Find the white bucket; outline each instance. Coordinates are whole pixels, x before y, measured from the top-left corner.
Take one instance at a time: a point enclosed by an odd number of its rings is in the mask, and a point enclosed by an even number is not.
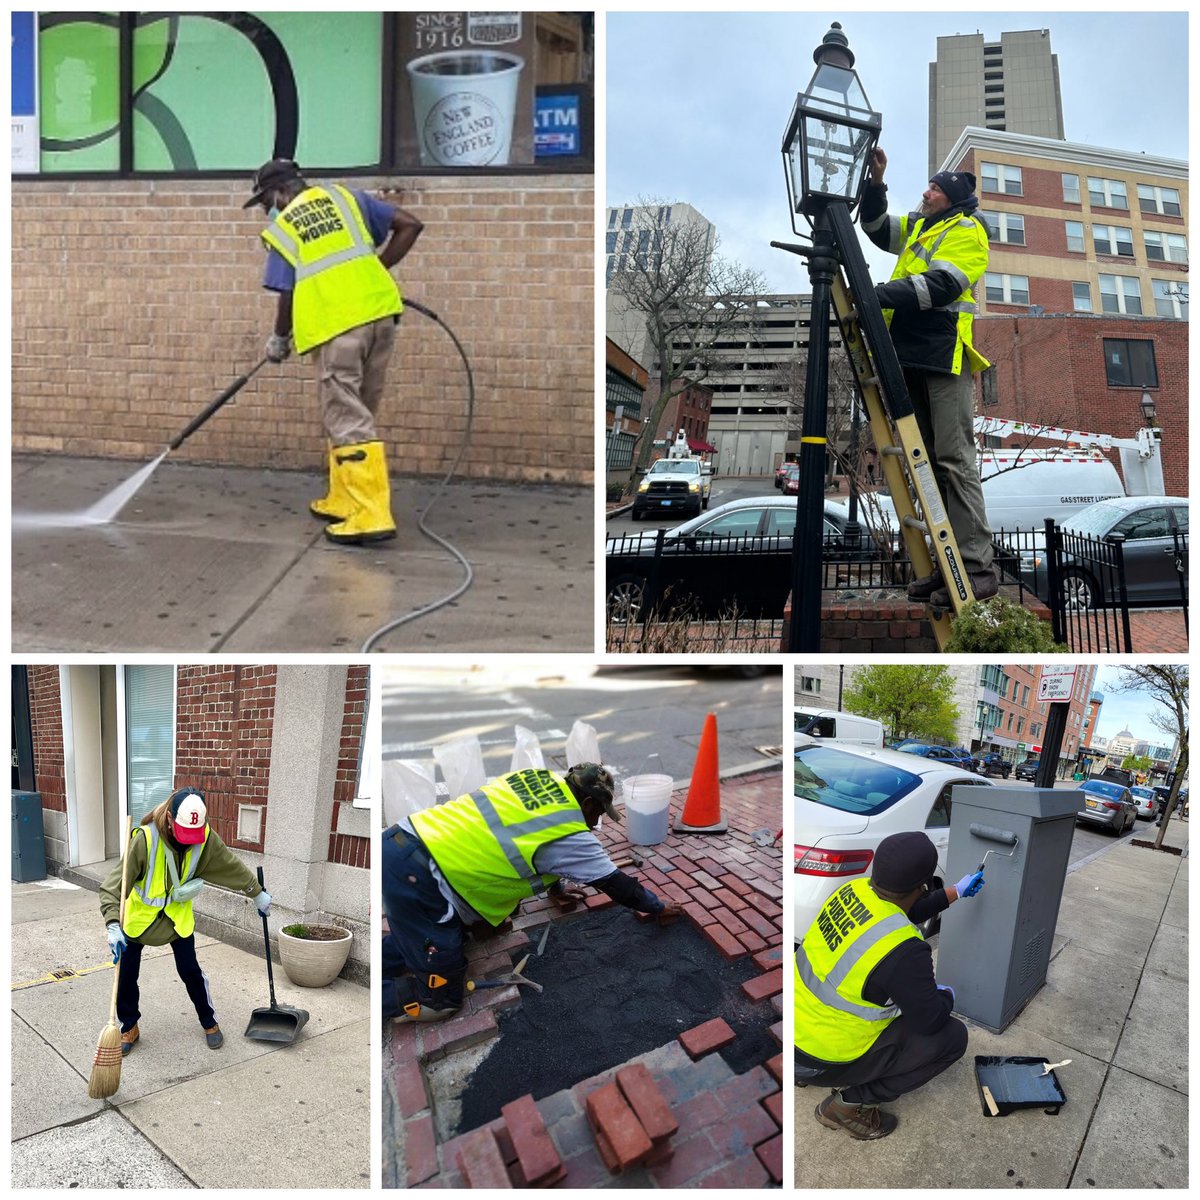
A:
[[[659,774],[649,774],[629,777],[622,781],[626,818],[626,831],[629,841],[636,845],[653,845],[664,841],[668,835],[669,819],[669,804],[673,781],[671,776]]]

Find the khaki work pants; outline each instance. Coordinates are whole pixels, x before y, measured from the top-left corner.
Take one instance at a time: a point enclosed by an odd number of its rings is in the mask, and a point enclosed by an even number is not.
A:
[[[913,403],[918,425],[933,466],[935,476],[965,568],[969,573],[981,573],[991,569],[993,556],[992,533],[988,524],[978,468],[973,430],[974,398],[971,373],[964,354],[963,369],[959,376],[905,367],[903,373]]]
[[[388,316],[350,330],[321,345],[317,350],[320,398],[324,428],[329,441],[335,446],[355,445],[377,440],[375,416],[385,385],[396,332],[395,318]]]

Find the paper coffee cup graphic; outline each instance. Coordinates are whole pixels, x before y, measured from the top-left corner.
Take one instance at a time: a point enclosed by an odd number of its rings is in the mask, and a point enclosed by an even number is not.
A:
[[[525,61],[517,54],[491,49],[440,52],[415,59],[407,64],[412,93],[416,134],[422,165],[469,167],[507,164],[509,160],[518,83]]]

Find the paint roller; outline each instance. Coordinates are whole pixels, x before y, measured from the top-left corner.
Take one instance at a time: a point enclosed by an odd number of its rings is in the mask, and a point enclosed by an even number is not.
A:
[[[1014,832],[973,822],[969,827],[969,833],[986,841],[991,841],[1014,847],[1006,854],[994,849],[989,849],[985,854],[977,870],[983,872],[987,858],[992,854],[996,854],[1001,857],[1013,857],[1019,845],[1020,839]]]

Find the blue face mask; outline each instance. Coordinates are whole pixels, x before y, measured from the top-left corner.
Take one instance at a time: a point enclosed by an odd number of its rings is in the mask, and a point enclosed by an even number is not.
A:
[[[280,210],[276,206],[272,206],[268,211],[268,219],[273,221],[278,215]]]

